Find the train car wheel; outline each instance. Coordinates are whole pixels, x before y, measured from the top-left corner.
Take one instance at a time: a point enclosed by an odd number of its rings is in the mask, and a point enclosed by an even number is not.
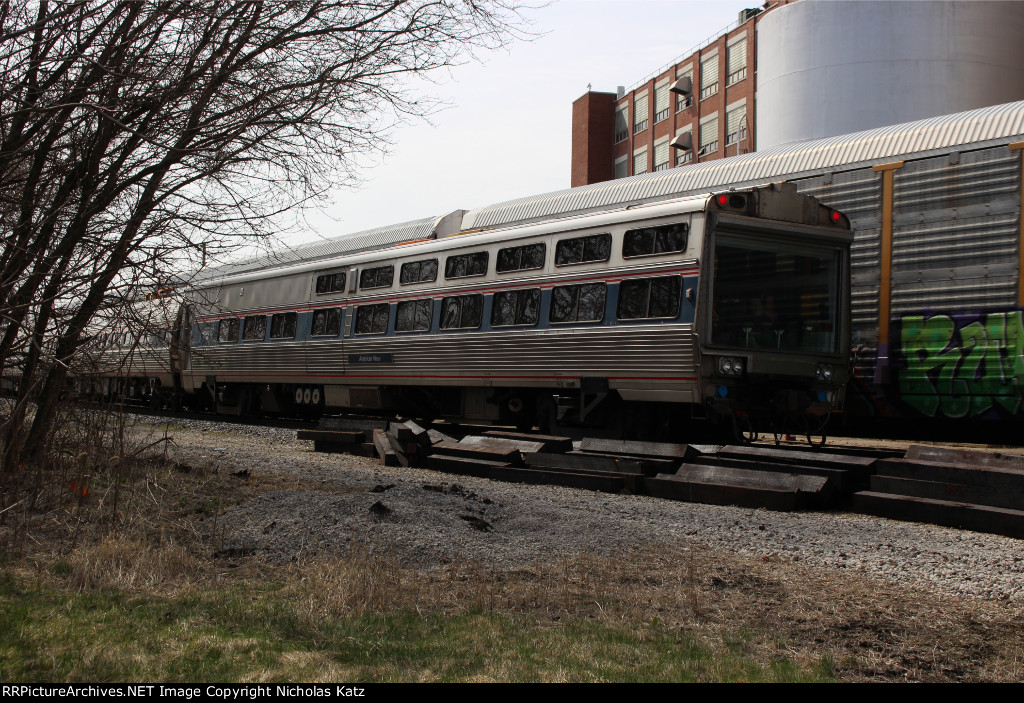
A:
[[[741,417],[733,413],[731,416],[733,424],[734,436],[739,443],[748,445],[758,440],[759,436],[753,427],[749,417]]]

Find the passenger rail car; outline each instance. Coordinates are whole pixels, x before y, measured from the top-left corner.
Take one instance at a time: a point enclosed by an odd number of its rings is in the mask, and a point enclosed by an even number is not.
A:
[[[181,321],[173,369],[184,393],[225,413],[291,413],[349,409],[516,424],[525,427],[604,426],[640,437],[693,416],[707,417],[742,430],[817,431],[842,398],[849,356],[849,224],[845,216],[780,184],[445,237],[337,258],[227,276],[193,293]]]
[[[184,311],[180,298],[173,295],[171,290],[165,288],[149,295],[147,300],[130,305],[119,311],[108,311],[93,323],[88,342],[84,345],[73,374],[78,393],[84,397],[144,401],[154,406],[178,403],[181,393],[179,368],[176,362],[182,322],[179,317]]]

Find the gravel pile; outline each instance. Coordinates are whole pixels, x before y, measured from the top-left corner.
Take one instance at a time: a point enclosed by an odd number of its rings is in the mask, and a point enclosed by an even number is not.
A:
[[[200,421],[173,422],[174,453],[179,462],[225,472],[295,478],[295,487],[269,491],[226,511],[217,521],[227,553],[255,554],[283,562],[311,554],[356,549],[373,554],[386,555],[408,565],[428,569],[459,561],[515,570],[540,559],[583,554],[608,555],[632,546],[662,543],[693,545],[755,557],[766,557],[858,573],[902,585],[1024,603],[1024,540],[844,513],[786,513],[684,503],[640,496],[617,495],[556,487],[512,484],[415,469],[387,468],[374,459],[312,452],[312,443],[296,441],[295,431]]]

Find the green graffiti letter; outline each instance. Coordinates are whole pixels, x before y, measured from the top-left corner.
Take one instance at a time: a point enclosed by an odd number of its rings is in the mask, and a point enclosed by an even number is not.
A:
[[[925,321],[923,316],[909,316],[902,319],[902,353],[907,365],[899,377],[899,391],[903,400],[926,416],[935,416],[940,404],[939,391],[928,375],[939,369],[940,388],[952,390],[953,374],[960,359],[960,352],[954,348],[944,352],[952,340],[955,327],[953,320],[947,316],[935,316]],[[958,409],[956,402],[950,402],[950,410]],[[947,411],[945,402],[942,410]]]

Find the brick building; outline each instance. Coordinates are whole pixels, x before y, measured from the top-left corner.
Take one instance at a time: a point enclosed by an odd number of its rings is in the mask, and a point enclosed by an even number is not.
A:
[[[571,183],[573,187],[742,154],[795,141],[831,136],[1019,100],[1024,96],[1024,3],[940,0],[905,2],[816,2],[812,0],[768,0],[763,6],[743,9],[730,27],[630,89],[613,93],[589,92],[573,103]]]
[[[648,80],[618,95],[604,92],[589,92],[574,102],[572,129],[572,187],[753,151],[756,79],[753,63],[756,56],[756,24],[768,11],[795,0],[773,0],[765,6],[741,10],[737,21],[721,35],[705,43]]]

